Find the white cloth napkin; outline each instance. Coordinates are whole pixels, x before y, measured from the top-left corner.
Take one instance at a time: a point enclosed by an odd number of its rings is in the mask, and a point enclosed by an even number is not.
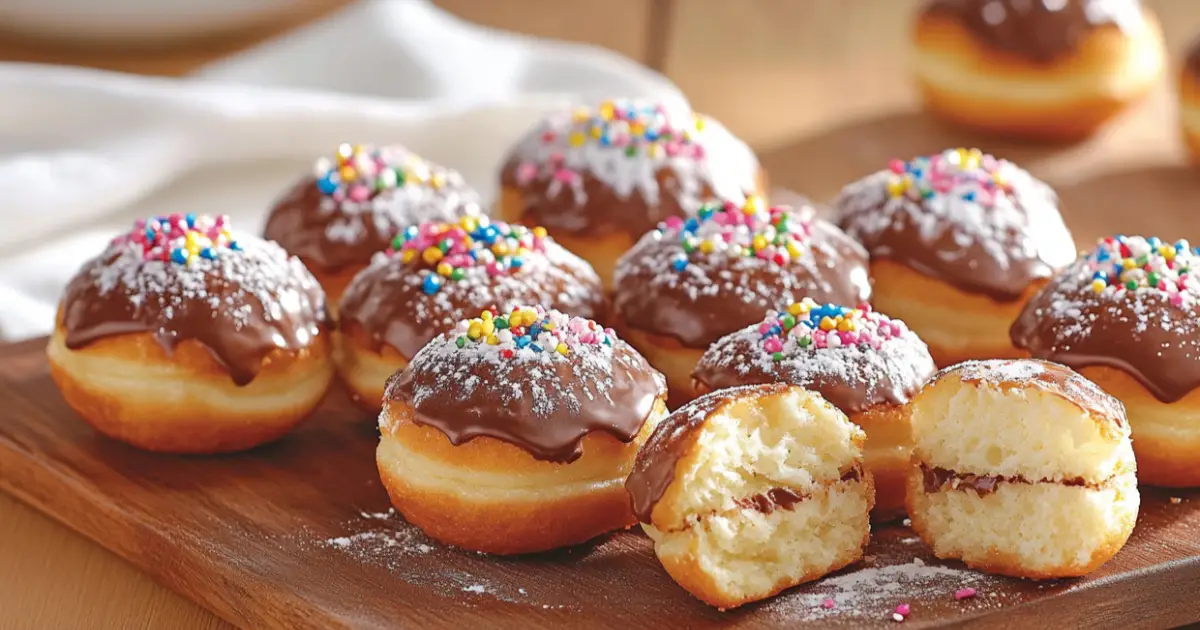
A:
[[[0,250],[0,339],[8,341],[49,333],[59,292],[80,265],[135,218],[169,212],[228,213],[241,228],[258,231],[271,200],[322,155],[330,154],[339,142],[401,143],[432,160],[457,168],[488,199],[496,192],[496,168],[509,145],[540,116],[554,108],[617,96],[646,97],[681,103],[684,96],[665,78],[620,56],[596,47],[529,38],[468,24],[422,0],[378,0],[356,4],[323,21],[206,68],[185,79],[154,78],[55,66],[0,64]]]

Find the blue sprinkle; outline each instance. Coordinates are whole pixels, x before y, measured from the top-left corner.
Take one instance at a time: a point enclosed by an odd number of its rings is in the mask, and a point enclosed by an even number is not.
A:
[[[190,213],[185,215],[185,218],[188,228],[194,228],[196,220],[196,214]]]
[[[643,136],[646,140],[651,142],[655,141],[658,137],[658,133],[655,131],[650,129],[646,129],[643,134]]]
[[[155,232],[153,229],[147,228],[145,235],[147,242],[153,243],[155,239]]]
[[[781,335],[782,333],[782,329],[781,327],[776,325],[771,327],[770,331],[772,335]]]
[[[416,225],[407,227],[404,231],[404,235],[407,240],[410,240],[417,237],[419,233],[419,230]]]
[[[529,346],[532,351],[541,353],[543,349],[539,344],[533,343],[532,342]]]
[[[962,195],[962,198],[967,201],[972,202],[976,200],[976,193],[973,191],[968,191]]]
[[[695,218],[689,218],[684,225],[684,230],[691,232],[695,232],[699,226],[699,221]]]
[[[240,246],[239,242],[235,241],[231,241],[228,246],[230,250],[237,251],[241,251],[242,247]]]
[[[330,177],[326,176],[317,181],[317,186],[320,192],[326,195],[329,195],[336,191],[338,186]]]
[[[1094,280],[1098,279],[1099,280],[1107,280],[1107,274],[1103,271],[1098,271],[1094,273],[1093,278]]]
[[[1152,237],[1147,238],[1147,243],[1152,247],[1157,249],[1161,244],[1161,240],[1157,237]]]
[[[531,343],[531,337],[527,336],[522,336],[515,339],[515,344],[519,349],[523,349]]]
[[[433,274],[429,274],[424,278],[423,285],[423,291],[428,295],[436,294],[440,289],[442,283],[439,277]]]
[[[1097,262],[1103,262],[1108,261],[1110,257],[1107,251],[1102,249],[1097,251]]]
[[[681,272],[688,267],[688,261],[686,257],[681,257],[673,260],[671,264],[673,269],[677,272]]]
[[[523,259],[518,257],[511,257],[508,262],[510,267],[517,269],[521,268],[523,265]]]
[[[177,248],[172,250],[171,257],[172,261],[179,264],[183,264],[187,263],[188,259],[188,254],[187,250],[181,248]]]
[[[200,256],[205,259],[212,260],[216,259],[217,253],[215,249],[211,247],[206,247],[200,250]]]
[[[540,323],[535,323],[528,328],[528,334],[531,338],[535,338],[542,332],[542,328]]]

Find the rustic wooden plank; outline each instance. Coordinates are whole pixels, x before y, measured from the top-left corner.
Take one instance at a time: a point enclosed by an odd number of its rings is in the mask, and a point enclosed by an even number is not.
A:
[[[885,625],[894,606],[908,602],[914,611],[906,625],[1000,627],[1022,622],[1060,627],[1159,627],[1200,620],[1200,603],[1192,592],[1200,579],[1200,493],[1185,493],[1177,504],[1164,492],[1146,491],[1140,522],[1128,546],[1091,578],[1040,584],[974,574],[951,562],[943,569],[915,567],[913,558],[938,565],[909,529],[898,525],[877,530],[868,553],[873,560],[768,602],[721,615],[689,597],[666,576],[653,557],[648,540],[636,532],[619,533],[578,548],[526,558],[498,559],[444,548],[392,515],[374,469],[373,450],[377,437],[373,423],[335,392],[312,420],[283,442],[243,455],[211,458],[162,456],[140,452],[97,436],[65,406],[48,376],[43,339],[0,348],[0,487],[106,547],[165,584],[239,626],[258,628],[366,628],[417,625],[424,627],[608,627],[624,624],[714,627],[730,623],[747,628]],[[963,583],[980,589],[978,597],[957,603],[951,594]],[[818,606],[827,594],[839,602],[832,612]]]

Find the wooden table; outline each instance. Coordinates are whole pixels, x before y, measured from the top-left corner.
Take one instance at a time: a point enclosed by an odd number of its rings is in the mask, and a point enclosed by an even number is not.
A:
[[[838,146],[864,158],[887,155],[888,147],[929,132],[931,143],[954,140],[923,128],[900,129],[913,121],[914,96],[904,72],[906,25],[916,0],[604,0],[508,0],[503,3],[439,0],[442,5],[470,19],[503,28],[600,44],[661,68],[688,93],[696,107],[720,119],[757,148],[775,180],[821,198],[834,193],[855,165],[799,162],[797,155],[813,156],[814,147]],[[176,628],[181,630],[227,628],[223,621],[149,580],[113,555],[6,496],[0,494],[0,630],[34,628]],[[1093,182],[1071,182],[1078,173],[1132,172],[1112,188],[1128,192],[1130,203],[1189,205],[1159,185],[1146,190],[1147,180],[1175,182],[1182,153],[1172,122],[1175,106],[1167,83],[1154,97],[1090,144],[1036,157],[1036,171],[1048,177],[1071,172],[1054,183],[1071,188],[1071,198],[1087,204]],[[290,16],[286,22],[177,46],[170,50],[118,50],[42,42],[6,35],[0,38],[0,59],[85,65],[133,72],[178,75],[337,8],[347,0],[325,0],[308,13]],[[1200,31],[1200,4],[1192,0],[1147,0],[1163,21],[1170,51],[1176,59],[1187,42]]]

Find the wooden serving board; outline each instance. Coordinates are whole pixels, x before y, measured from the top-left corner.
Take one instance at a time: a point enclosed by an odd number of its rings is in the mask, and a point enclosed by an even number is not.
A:
[[[1118,556],[1087,579],[1037,583],[980,575],[953,563],[937,563],[910,529],[899,525],[876,529],[865,562],[764,603],[723,614],[699,603],[672,582],[655,560],[649,540],[636,531],[614,534],[577,548],[527,558],[501,559],[451,549],[435,543],[391,513],[374,465],[375,423],[335,391],[312,419],[284,441],[247,454],[212,458],[163,456],[141,452],[98,436],[66,406],[49,377],[43,339],[0,347],[0,487],[103,545],[163,583],[244,628],[521,627],[855,627],[894,624],[890,613],[902,602],[912,607],[906,626],[1043,627],[1166,627],[1200,620],[1200,493],[1145,491],[1137,530]],[[963,586],[976,588],[977,597],[956,602],[954,592]],[[835,600],[835,608],[821,607],[826,598]]]

